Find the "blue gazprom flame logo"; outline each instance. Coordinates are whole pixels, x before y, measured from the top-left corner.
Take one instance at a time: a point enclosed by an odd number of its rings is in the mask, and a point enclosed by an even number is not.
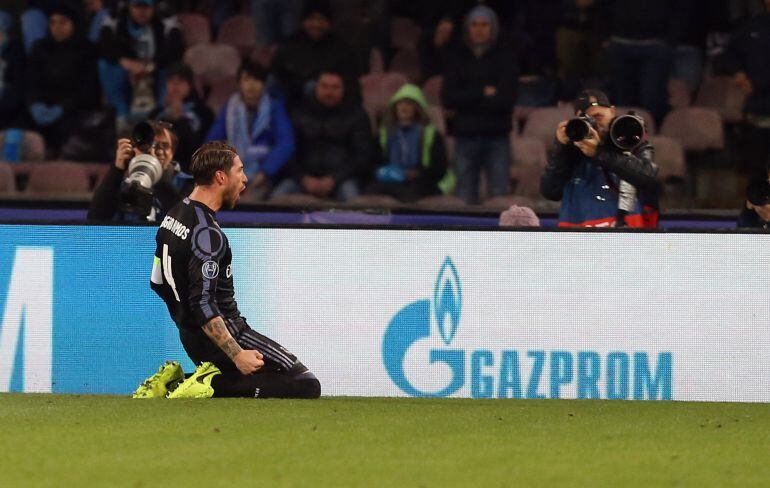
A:
[[[435,317],[438,329],[445,344],[449,345],[454,337],[458,328],[462,303],[461,285],[457,271],[451,259],[447,256],[440,270],[434,289],[434,299],[433,304]]]
[[[431,350],[428,359],[430,364],[439,362],[447,364],[452,369],[452,379],[447,386],[437,392],[425,392],[414,387],[406,377],[403,367],[404,358],[408,350],[416,341],[430,337],[431,333],[431,310],[439,333],[446,346],[450,344],[457,333],[462,305],[461,285],[458,273],[452,260],[447,256],[439,271],[433,294],[433,300],[427,299],[416,301],[403,308],[391,321],[383,337],[382,352],[384,365],[392,381],[403,391],[411,396],[430,397],[444,397],[453,394],[463,386],[465,377],[464,354],[463,350],[439,349]]]

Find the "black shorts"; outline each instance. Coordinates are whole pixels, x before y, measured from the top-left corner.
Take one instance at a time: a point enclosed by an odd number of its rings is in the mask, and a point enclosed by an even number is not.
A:
[[[242,348],[248,350],[256,350],[262,353],[265,365],[259,370],[265,372],[287,372],[292,370],[297,362],[297,358],[285,348],[271,339],[253,330],[241,317],[235,320],[225,319],[226,326],[231,335]],[[202,329],[180,329],[180,339],[185,350],[192,361],[196,364],[204,362],[212,362],[222,371],[237,371],[237,368],[230,358],[208,337]]]

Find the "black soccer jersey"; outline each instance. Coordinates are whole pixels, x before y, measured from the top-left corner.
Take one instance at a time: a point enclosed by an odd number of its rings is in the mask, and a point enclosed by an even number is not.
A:
[[[175,323],[181,329],[192,329],[199,328],[216,316],[221,316],[225,319],[236,320],[241,317],[234,296],[231,261],[232,255],[227,238],[216,221],[214,212],[204,204],[186,198],[170,210],[162,222],[155,237],[157,244],[151,278],[152,289],[164,300]]]

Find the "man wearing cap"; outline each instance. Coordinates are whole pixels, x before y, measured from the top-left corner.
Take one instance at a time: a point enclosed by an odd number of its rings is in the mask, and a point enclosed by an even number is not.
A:
[[[348,88],[356,92],[352,94],[356,99],[358,87],[357,79],[362,73],[361,67],[357,66],[355,54],[351,47],[331,31],[332,19],[332,9],[329,0],[307,0],[301,16],[301,29],[293,36],[280,46],[272,63],[272,71],[290,107],[296,106],[305,96],[312,95],[314,82],[322,72],[329,71],[341,73]]]
[[[577,117],[588,116],[593,125],[584,141],[571,142],[566,133],[567,121],[560,122],[556,132],[556,148],[541,179],[540,190],[545,199],[560,201],[559,227],[613,227],[617,226],[640,227],[656,226],[657,220],[656,215],[658,183],[656,179],[659,168],[653,162],[654,148],[645,140],[628,152],[622,152],[609,141],[609,127],[616,114],[615,108],[610,102],[606,94],[598,90],[583,90],[575,101],[575,112]],[[627,188],[627,183],[636,189],[637,196],[626,211],[619,212],[621,188]],[[617,221],[622,214],[622,222]]]
[[[125,125],[126,116],[132,115],[143,116],[154,108],[155,103],[163,100],[165,89],[165,68],[181,60],[184,52],[184,42],[180,22],[174,17],[162,19],[156,15],[154,0],[131,0],[127,9],[116,16],[106,17],[101,30],[99,45],[101,53],[99,64],[99,75],[102,86],[109,104],[115,107],[119,125]]]

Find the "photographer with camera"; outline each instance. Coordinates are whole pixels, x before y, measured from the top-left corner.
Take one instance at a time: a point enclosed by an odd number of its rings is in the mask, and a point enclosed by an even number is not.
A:
[[[133,221],[138,222],[144,221],[153,222],[160,220],[165,213],[183,197],[192,185],[192,178],[181,171],[179,164],[173,160],[178,140],[168,123],[157,121],[139,123],[134,129],[131,139],[119,139],[114,163],[96,189],[86,218],[93,220]]]
[[[540,190],[545,199],[561,202],[558,226],[563,227],[653,227],[657,225],[658,167],[653,163],[654,149],[645,139],[644,121],[634,114],[617,117],[615,107],[611,105],[606,94],[598,90],[583,90],[575,101],[576,118],[559,123],[556,133],[557,146],[541,179]]]

